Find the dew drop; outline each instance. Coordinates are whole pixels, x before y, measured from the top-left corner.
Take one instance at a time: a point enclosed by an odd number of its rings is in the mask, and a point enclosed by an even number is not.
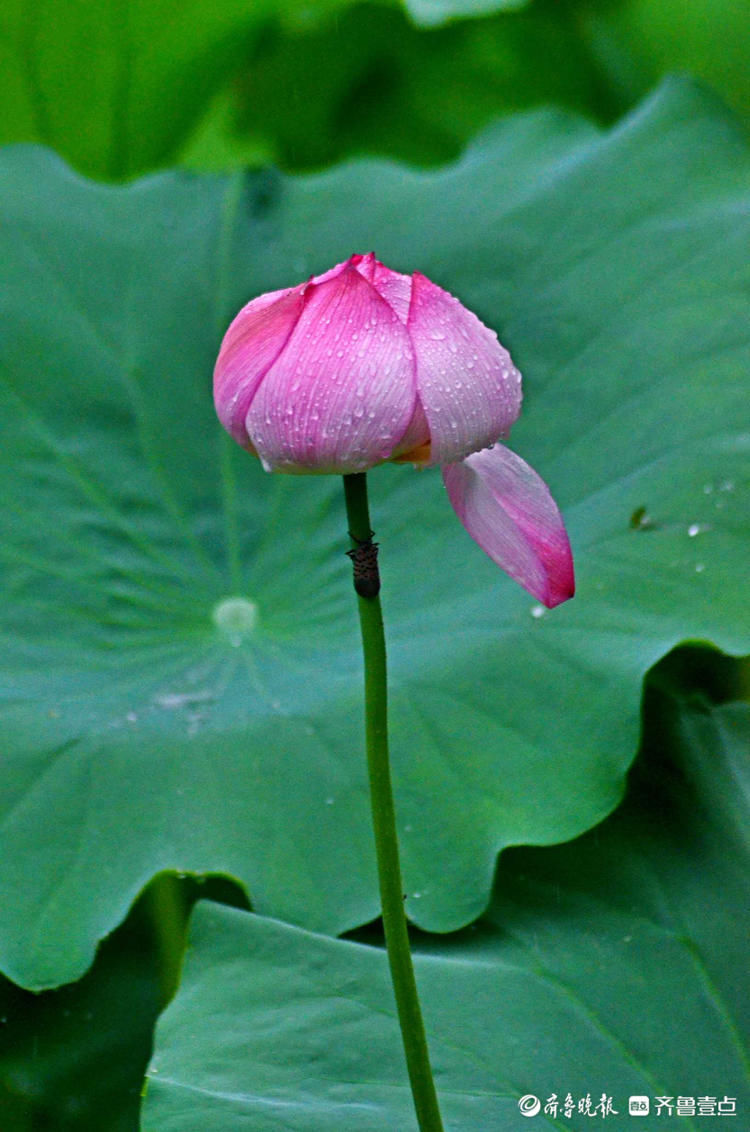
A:
[[[544,616],[546,611],[544,606],[538,604],[533,606],[532,606],[530,611],[531,615],[534,619],[538,619]]]

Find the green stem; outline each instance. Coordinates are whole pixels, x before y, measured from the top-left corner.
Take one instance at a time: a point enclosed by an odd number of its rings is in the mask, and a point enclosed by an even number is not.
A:
[[[386,650],[375,555],[372,549],[366,478],[366,473],[343,476],[349,531],[352,541],[364,661],[366,746],[382,914],[388,957],[411,1088],[420,1132],[444,1132],[431,1068],[409,945],[388,752]],[[364,582],[357,554],[364,549],[369,550],[369,571],[366,562]]]

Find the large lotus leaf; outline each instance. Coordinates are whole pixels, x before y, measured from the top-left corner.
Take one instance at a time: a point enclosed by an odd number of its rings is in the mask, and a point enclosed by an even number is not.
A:
[[[669,1097],[679,1127],[701,1128],[704,1120],[675,1113],[678,1097],[713,1099],[713,1115],[735,1108],[734,1126],[746,1126],[750,1102],[750,1074],[743,1039],[750,1031],[750,988],[743,978],[750,917],[747,784],[750,714],[747,704],[730,704],[716,711],[660,709],[646,756],[639,761],[625,805],[601,826],[568,846],[510,851],[488,915],[457,937],[417,941],[416,969],[446,1127],[464,1132],[515,1132],[520,1126],[518,1101],[529,1093],[546,1106],[555,1094],[561,1108],[540,1113],[530,1127],[583,1129],[598,1126],[611,1099],[615,1127],[628,1120],[629,1096],[649,1097],[652,1123],[658,1115],[655,1099]],[[196,909],[182,988],[159,1022],[142,1126],[143,1132],[178,1132],[198,1126],[230,1132],[236,1129],[371,1132],[415,1129],[384,953],[374,947],[333,940],[205,902]],[[585,1110],[565,1117],[562,1107],[568,1093]]]
[[[242,301],[373,246],[395,268],[424,270],[497,327],[526,377],[526,408],[512,442],[549,482],[566,515],[577,561],[579,590],[573,602],[545,614],[468,539],[447,503],[438,473],[391,466],[371,474],[373,515],[381,548],[392,687],[392,749],[410,915],[424,929],[447,931],[475,919],[487,902],[497,853],[508,844],[560,842],[589,828],[616,805],[637,744],[642,678],[654,662],[684,638],[711,639],[727,652],[747,652],[748,469],[747,150],[733,125],[711,99],[672,84],[617,130],[605,135],[555,112],[503,122],[454,167],[431,175],[369,162],[306,178],[160,176],[125,189],[88,185],[43,151],[18,147],[3,155],[2,422],[3,699],[1,962],[10,977],[33,987],[74,979],[150,877],[166,869],[229,873],[246,885],[256,911],[333,934],[371,919],[378,911],[362,749],[360,657],[340,485],[336,478],[268,476],[219,430],[210,400],[210,373],[221,333]]]
[[[305,24],[349,0],[214,0],[210,5],[201,0],[102,0],[94,5],[85,0],[5,0],[0,11],[0,141],[40,141],[57,149],[79,168],[97,177],[122,178],[152,167],[172,155],[203,112],[206,100],[236,70],[260,27],[272,17]]]

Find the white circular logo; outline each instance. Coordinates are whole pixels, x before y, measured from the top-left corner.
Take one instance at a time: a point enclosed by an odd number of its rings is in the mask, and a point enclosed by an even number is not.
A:
[[[526,1094],[518,1102],[518,1106],[521,1114],[525,1117],[532,1117],[537,1115],[541,1109],[541,1101],[535,1096],[531,1094]]]

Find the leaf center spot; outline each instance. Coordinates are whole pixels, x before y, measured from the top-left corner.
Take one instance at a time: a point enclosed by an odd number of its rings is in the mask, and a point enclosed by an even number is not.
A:
[[[239,597],[222,599],[212,610],[212,619],[217,628],[226,635],[231,645],[238,648],[244,639],[253,632],[257,624],[258,614],[258,609],[255,603],[245,598]]]

